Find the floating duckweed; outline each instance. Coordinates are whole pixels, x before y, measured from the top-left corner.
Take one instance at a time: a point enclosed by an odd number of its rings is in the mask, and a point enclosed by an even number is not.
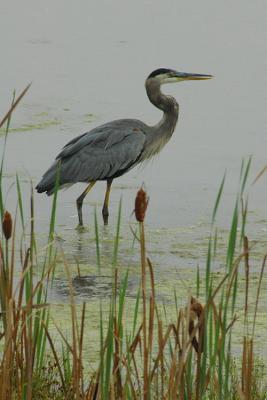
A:
[[[84,118],[85,122],[89,122],[89,123],[94,121],[96,118],[96,116],[95,115],[91,113],[86,113],[88,114],[84,114]]]

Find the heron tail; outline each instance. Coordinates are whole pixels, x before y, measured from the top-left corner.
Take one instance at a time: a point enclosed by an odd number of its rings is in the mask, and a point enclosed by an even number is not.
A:
[[[56,184],[52,183],[48,185],[49,184],[44,184],[42,179],[37,185],[35,189],[36,189],[38,193],[40,193],[47,192],[45,193],[49,196],[53,194],[55,190],[55,185]]]
[[[58,165],[57,163],[54,163],[49,169],[43,176],[40,182],[37,184],[36,189],[38,193],[40,193],[47,192],[45,193],[49,196],[53,194],[56,188],[57,164]]]

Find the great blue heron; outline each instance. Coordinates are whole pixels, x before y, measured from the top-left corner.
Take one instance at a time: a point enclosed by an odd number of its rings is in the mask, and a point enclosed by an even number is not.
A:
[[[56,185],[57,171],[59,171],[58,184],[59,188],[79,182],[85,182],[89,184],[77,200],[77,206],[79,225],[83,226],[82,209],[83,200],[97,181],[105,180],[107,185],[102,212],[104,224],[108,224],[108,209],[110,192],[113,179],[122,175],[138,164],[152,157],[159,152],[172,136],[178,119],[179,105],[173,97],[164,95],[160,90],[161,84],[192,80],[210,79],[212,75],[179,72],[169,69],[161,68],[152,72],[145,81],[146,92],[151,103],[163,111],[163,117],[155,126],[149,126],[137,119],[122,119],[109,122],[79,136],[67,143],[57,157],[55,161],[43,176],[36,188],[38,192],[46,192],[48,196],[54,192]]]

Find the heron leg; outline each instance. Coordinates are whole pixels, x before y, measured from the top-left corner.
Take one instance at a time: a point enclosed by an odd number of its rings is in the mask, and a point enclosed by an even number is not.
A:
[[[103,206],[102,210],[102,214],[104,223],[104,225],[108,225],[108,221],[109,213],[108,209],[109,201],[109,197],[111,189],[111,187],[113,179],[107,179],[107,185],[105,197]]]
[[[95,184],[95,181],[93,181],[89,183],[89,184],[82,194],[77,198],[76,202],[78,214],[79,224],[79,226],[83,226],[82,209],[83,201],[86,196],[88,193],[92,188]]]

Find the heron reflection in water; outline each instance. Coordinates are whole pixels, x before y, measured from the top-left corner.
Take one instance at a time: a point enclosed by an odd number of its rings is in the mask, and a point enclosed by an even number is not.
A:
[[[46,192],[49,196],[55,191],[56,187],[61,188],[80,182],[89,184],[77,200],[77,206],[79,225],[83,227],[82,205],[85,197],[97,181],[106,181],[107,185],[102,212],[104,224],[108,224],[109,209],[108,209],[111,186],[114,179],[124,174],[137,165],[159,153],[172,136],[178,119],[179,111],[179,106],[177,102],[172,96],[164,95],[161,91],[162,84],[179,82],[189,80],[198,80],[211,79],[212,75],[179,72],[171,69],[160,68],[152,72],[145,81],[147,96],[152,104],[163,111],[163,117],[155,126],[149,126],[140,120],[132,119],[125,119],[115,120],[95,128],[75,138],[66,144],[52,165],[45,173],[36,188],[38,192]],[[60,166],[57,180],[57,174],[59,162]]]

